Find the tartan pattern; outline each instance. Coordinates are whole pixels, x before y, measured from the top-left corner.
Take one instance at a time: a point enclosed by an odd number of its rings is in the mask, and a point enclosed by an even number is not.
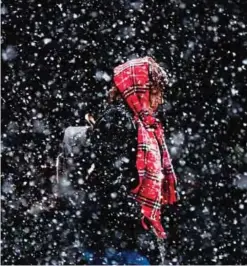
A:
[[[136,114],[143,112],[148,111],[147,104],[149,100],[149,92],[150,86],[162,86],[168,82],[167,75],[163,69],[150,57],[143,57],[145,58],[134,59],[114,68],[114,82],[116,86],[119,90],[123,97],[126,101],[131,109]]]
[[[155,85],[160,85],[168,80],[165,73],[152,58],[148,57],[131,60],[119,66],[114,69],[114,82],[126,102],[134,113],[134,118],[138,129],[137,144],[137,152],[136,165],[139,177],[139,183],[137,187],[131,191],[133,196],[141,205],[141,209],[143,216],[142,223],[145,229],[149,229],[145,221],[147,219],[152,226],[156,235],[160,238],[165,238],[165,233],[161,223],[161,208],[163,204],[172,204],[177,201],[175,188],[176,182],[176,176],[173,169],[164,137],[164,132],[161,123],[155,118],[149,115],[148,109],[149,97],[149,87]],[[146,122],[146,117],[150,118],[151,123]]]

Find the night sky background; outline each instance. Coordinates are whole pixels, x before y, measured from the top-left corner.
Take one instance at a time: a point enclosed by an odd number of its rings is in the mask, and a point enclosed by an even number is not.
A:
[[[29,210],[38,203],[53,204],[53,191],[55,158],[59,152],[64,131],[67,126],[85,125],[84,114],[90,112],[97,118],[106,106],[108,90],[111,86],[112,68],[129,59],[150,55],[169,72],[170,84],[165,93],[166,102],[161,113],[165,128],[167,142],[179,181],[180,202],[174,209],[167,210],[173,213],[173,222],[168,229],[170,233],[168,254],[170,263],[179,264],[247,264],[247,107],[246,87],[247,79],[247,2],[239,0],[229,1],[190,0],[150,1],[140,0],[40,1],[35,0],[17,1],[2,1],[1,13],[2,17],[2,62],[1,139],[2,173],[1,210],[2,218],[1,234],[2,264],[36,264],[40,262],[54,263],[53,257],[70,244],[66,241],[54,246],[56,237],[50,239],[43,236],[55,233],[57,225],[52,222],[55,216],[59,216],[59,207],[45,208],[36,216]],[[77,220],[72,218],[69,225],[61,220],[63,231],[69,230],[76,235],[73,226]],[[45,221],[40,218],[45,213]]]

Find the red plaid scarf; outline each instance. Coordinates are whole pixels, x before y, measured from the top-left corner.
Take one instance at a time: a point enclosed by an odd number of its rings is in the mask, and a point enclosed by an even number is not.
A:
[[[137,124],[138,130],[138,141],[136,165],[139,177],[139,185],[131,191],[138,202],[140,202],[143,216],[142,220],[142,224],[145,229],[148,229],[147,220],[152,227],[154,231],[159,238],[165,238],[165,233],[161,223],[161,206],[164,204],[172,204],[177,201],[175,188],[176,182],[176,178],[165,142],[163,129],[161,124],[157,119],[150,115],[148,111],[150,86],[161,86],[167,84],[167,76],[163,69],[150,57],[146,57],[138,59],[133,59],[119,66],[114,69],[114,82],[126,102],[134,113],[134,118]]]

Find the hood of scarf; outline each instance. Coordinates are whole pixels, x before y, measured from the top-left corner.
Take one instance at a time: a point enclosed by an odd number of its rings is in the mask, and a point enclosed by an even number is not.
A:
[[[130,60],[125,63],[118,66],[114,68],[114,82],[116,86],[120,92],[122,96],[132,111],[136,114],[138,114],[142,111],[147,111],[149,104],[149,94],[151,86],[164,88],[164,87],[168,82],[168,78],[166,72],[150,57],[145,57],[141,58],[135,59]]]

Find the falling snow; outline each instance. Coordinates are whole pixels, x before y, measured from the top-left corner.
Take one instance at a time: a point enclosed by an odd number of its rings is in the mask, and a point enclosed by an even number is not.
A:
[[[2,168],[1,205],[1,244],[2,264],[27,265],[137,264],[143,265],[160,263],[155,254],[161,254],[163,264],[223,264],[247,264],[247,103],[246,92],[247,76],[246,5],[245,1],[189,1],[173,0],[167,1],[115,0],[110,4],[106,1],[61,1],[57,3],[50,1],[4,1],[1,7],[2,31],[1,39],[2,51],[2,125],[1,146]],[[148,55],[153,57],[169,72],[169,84],[165,90],[165,103],[157,113],[164,125],[166,141],[178,179],[179,203],[164,210],[162,217],[168,236],[164,242],[158,242],[148,233],[138,234],[123,242],[123,231],[107,229],[102,224],[112,222],[127,230],[126,221],[135,221],[136,212],[126,212],[124,208],[137,210],[127,199],[129,182],[133,181],[128,167],[132,161],[130,154],[136,152],[130,136],[121,148],[116,144],[129,134],[124,129],[116,137],[111,131],[112,122],[107,123],[105,138],[111,138],[111,161],[107,156],[105,147],[89,152],[92,143],[83,146],[87,140],[84,133],[69,141],[67,149],[68,157],[66,161],[61,159],[59,166],[64,172],[56,172],[57,156],[62,152],[65,129],[79,127],[90,135],[90,126],[85,119],[86,112],[98,119],[107,105],[107,94],[112,85],[112,73],[113,67],[130,59]],[[101,237],[110,237],[114,243],[105,247],[103,259],[99,260],[100,245],[95,241]],[[98,170],[94,163],[98,156],[105,157],[105,164]],[[117,127],[121,128],[125,123],[128,130],[132,126],[124,120],[118,119]],[[107,201],[101,190],[110,184]],[[110,210],[111,216],[104,217],[103,210]],[[106,204],[97,204],[101,196]],[[129,145],[133,148],[127,153],[125,148]],[[129,242],[138,248],[129,249]]]

